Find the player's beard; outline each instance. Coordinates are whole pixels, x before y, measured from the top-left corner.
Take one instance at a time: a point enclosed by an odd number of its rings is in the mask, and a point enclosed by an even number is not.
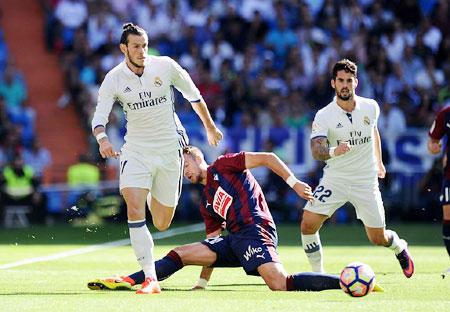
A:
[[[340,91],[336,91],[336,96],[340,99],[344,101],[348,101],[349,100],[353,97],[353,92],[349,89],[345,89],[348,90],[347,95],[342,95],[342,88]]]
[[[144,68],[144,65],[140,65],[138,64],[134,61],[133,60],[130,56],[128,49],[127,50],[127,57],[130,63],[137,68]]]

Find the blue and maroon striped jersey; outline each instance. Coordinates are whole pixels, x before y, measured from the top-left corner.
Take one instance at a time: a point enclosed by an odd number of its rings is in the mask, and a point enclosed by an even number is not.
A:
[[[270,236],[276,231],[275,225],[263,193],[260,186],[252,174],[245,166],[245,152],[239,152],[241,153],[221,155],[207,170],[207,179],[202,196],[200,207],[200,211],[204,219],[206,227],[206,233],[208,234],[221,228],[224,220],[229,233],[246,233],[246,235],[252,235],[252,233],[266,234]]]
[[[447,163],[444,171],[445,171],[444,175],[446,180],[450,180],[450,148],[448,140],[450,140],[450,105],[442,109],[438,112],[435,120],[429,132],[429,136],[433,139],[440,140],[445,136],[447,137],[446,151],[447,159]]]

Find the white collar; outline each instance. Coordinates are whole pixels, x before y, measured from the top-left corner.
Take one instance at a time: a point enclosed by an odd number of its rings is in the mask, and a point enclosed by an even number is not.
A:
[[[343,109],[338,105],[336,100],[336,96],[335,95],[332,102],[336,108],[340,111],[345,114],[354,112],[355,111],[360,109],[360,101],[361,101],[360,97],[355,94],[354,97],[355,103],[355,107],[353,111],[349,112],[348,112]]]
[[[126,62],[125,58],[121,63],[122,69],[124,72],[128,77],[132,77],[132,76],[136,75],[128,66],[126,63]],[[144,62],[144,70],[143,75],[145,72],[147,67],[150,60],[150,56],[147,56]]]

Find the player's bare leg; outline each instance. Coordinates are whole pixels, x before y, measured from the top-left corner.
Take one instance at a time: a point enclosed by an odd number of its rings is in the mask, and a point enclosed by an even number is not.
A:
[[[313,272],[324,272],[322,254],[322,248],[319,234],[319,230],[323,223],[329,216],[314,213],[304,209],[301,225],[301,229],[302,245],[304,250],[311,265]]]
[[[173,218],[175,212],[175,208],[173,207],[166,206],[162,204],[155,198],[148,194],[147,199],[147,203],[151,203],[148,205],[152,216],[152,221],[155,227],[160,231],[164,231],[169,228]]]
[[[156,275],[153,256],[153,249],[154,245],[152,237],[147,227],[145,217],[145,202],[147,197],[148,191],[147,189],[130,187],[122,189],[122,193],[127,205],[127,213],[131,244],[137,259],[145,275],[145,279],[142,290],[138,291],[138,293],[159,293],[160,290]]]
[[[174,250],[179,256],[184,266],[185,265],[210,266],[215,262],[217,258],[217,254],[203,244],[199,242],[195,243],[189,244],[174,248]]]
[[[263,264],[258,267],[258,272],[271,290],[276,291],[319,291],[329,289],[340,289],[339,282],[339,277],[337,276],[321,273],[305,273],[287,274],[281,263],[270,262]]]
[[[399,238],[396,232],[391,230],[387,230],[384,228],[374,228],[365,226],[365,227],[368,238],[371,242],[376,245],[387,247],[393,250],[402,268],[404,274],[408,279],[413,275],[414,271],[414,263],[410,254],[407,247],[407,242],[404,240]]]

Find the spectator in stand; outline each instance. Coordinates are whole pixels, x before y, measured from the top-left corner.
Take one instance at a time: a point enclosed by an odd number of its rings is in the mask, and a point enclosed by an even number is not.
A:
[[[0,175],[0,205],[4,207],[7,206],[16,206],[23,205],[28,206],[32,209],[31,212],[32,222],[36,222],[41,223],[45,220],[46,212],[43,195],[38,190],[40,183],[38,178],[31,167],[25,164],[20,154],[15,154],[10,164],[4,167]]]
[[[13,112],[19,110],[23,102],[27,97],[27,90],[26,86],[24,82],[21,78],[16,68],[11,65],[5,69],[3,78],[0,82],[0,95],[5,99],[7,110]]]
[[[45,184],[50,182],[50,174],[49,170],[52,163],[52,158],[50,153],[48,149],[42,146],[38,139],[34,139],[31,144],[29,148],[24,149],[23,154],[23,159],[26,165],[30,166],[33,170],[37,178]]]
[[[55,11],[55,15],[58,21],[61,26],[61,37],[63,46],[66,47],[72,45],[75,35],[75,31],[81,27],[86,21],[88,16],[88,12],[87,7],[85,0],[60,0],[56,6]]]
[[[399,107],[394,104],[387,102],[382,103],[382,107],[378,121],[378,128],[382,137],[396,137],[404,133],[406,129],[406,120],[405,116],[403,112]]]

